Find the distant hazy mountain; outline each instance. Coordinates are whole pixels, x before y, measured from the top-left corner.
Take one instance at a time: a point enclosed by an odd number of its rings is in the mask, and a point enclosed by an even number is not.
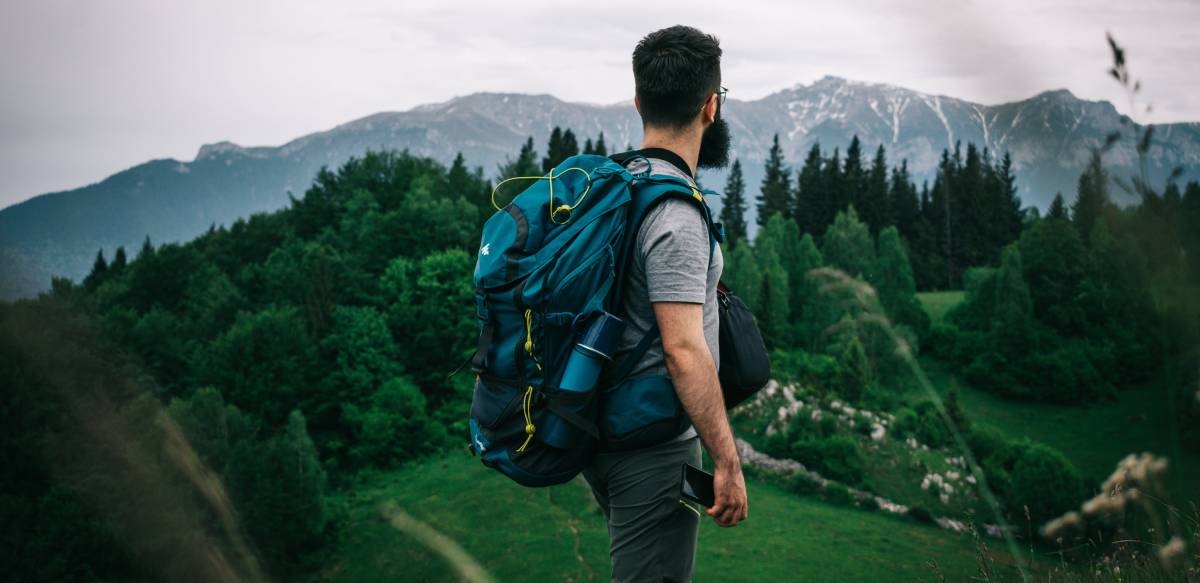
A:
[[[156,243],[190,239],[214,224],[230,224],[239,217],[285,207],[289,191],[300,197],[321,165],[333,168],[368,149],[397,148],[449,163],[460,150],[471,166],[482,166],[489,176],[506,157],[514,156],[528,135],[542,151],[553,126],[569,127],[582,139],[603,133],[611,152],[640,143],[642,127],[630,103],[605,106],[564,102],[548,95],[479,93],[402,112],[381,112],[274,147],[241,147],[228,142],[204,145],[191,163],[165,158],[144,163],[81,189],[45,194],[0,211],[0,298],[13,299],[47,288],[52,274],[78,279],[87,273],[97,250],[103,248],[109,258],[118,244],[134,252],[147,234]],[[743,159],[751,201],[756,196],[764,159],[774,134],[779,133],[788,161],[797,166],[812,143],[843,149],[857,133],[869,158],[880,143],[886,147],[890,165],[906,158],[918,181],[931,178],[942,148],[973,142],[995,153],[1010,152],[1015,163],[1020,194],[1026,205],[1045,207],[1057,191],[1072,199],[1076,180],[1090,152],[1111,132],[1122,128],[1122,118],[1109,103],[1080,100],[1064,90],[1046,92],[1019,102],[989,106],[887,86],[826,77],[810,85],[798,85],[752,102],[729,100],[723,112],[733,129],[735,154]],[[1176,166],[1184,167],[1184,179],[1200,179],[1200,123],[1180,123],[1157,127],[1148,170],[1157,182]],[[1106,164],[1119,173],[1129,173],[1137,162],[1132,143],[1126,139],[1106,155]],[[709,187],[723,186],[722,173],[701,174]]]

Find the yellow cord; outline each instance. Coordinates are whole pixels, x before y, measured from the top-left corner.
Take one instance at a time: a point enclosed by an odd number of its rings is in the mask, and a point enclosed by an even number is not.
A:
[[[584,169],[577,167],[570,167],[556,174],[553,169],[545,176],[518,176],[505,179],[496,184],[491,194],[491,204],[497,211],[502,209],[496,202],[496,193],[502,185],[515,180],[549,180],[549,195],[550,221],[557,225],[564,224],[570,220],[570,213],[581,204],[589,192],[592,180],[590,174]],[[553,187],[554,180],[571,171],[577,171],[583,173],[587,180],[587,185],[584,191],[573,205],[563,204],[555,208],[554,203]],[[556,217],[562,212],[568,216],[560,222]]]
[[[534,348],[531,329],[532,323],[532,310],[529,309],[525,310],[526,338],[524,345],[525,351],[530,355],[539,371],[542,369],[540,362],[538,362],[533,350]]]
[[[515,451],[522,454],[530,442],[534,434],[536,429],[531,420],[531,407],[533,391],[532,385],[528,386],[523,399],[523,410],[526,423],[524,429],[527,436],[522,445]]]

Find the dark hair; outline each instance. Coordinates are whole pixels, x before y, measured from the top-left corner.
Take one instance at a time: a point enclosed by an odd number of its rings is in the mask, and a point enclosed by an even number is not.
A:
[[[721,87],[720,60],[722,51],[716,38],[691,27],[678,25],[650,33],[637,44],[632,55],[636,92],[639,99],[644,124],[682,128],[694,120],[707,99]]]

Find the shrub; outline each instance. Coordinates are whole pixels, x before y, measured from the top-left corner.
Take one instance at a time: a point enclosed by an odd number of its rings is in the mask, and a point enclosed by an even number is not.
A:
[[[837,506],[855,506],[855,501],[854,496],[850,489],[841,484],[835,483],[829,483],[823,492],[823,496],[826,501]]]
[[[1040,444],[1034,444],[1027,448],[1017,460],[1011,472],[1012,479],[1009,510],[1014,513],[1020,512],[1023,507],[1028,507],[1032,521],[1039,524],[1056,517],[1077,506],[1084,496],[1083,482],[1079,473],[1070,461],[1056,449]]]
[[[808,495],[816,493],[820,490],[820,483],[810,473],[797,471],[790,474],[784,478],[785,486],[792,492],[803,495]]]
[[[918,522],[928,524],[936,524],[936,521],[931,511],[922,506],[912,506],[907,510],[907,515]]]
[[[825,392],[832,388],[839,374],[839,368],[837,360],[831,356],[823,354],[815,354],[800,350],[773,350],[770,355],[773,376],[781,382],[786,382],[815,387]]]
[[[892,432],[897,436],[903,439],[910,437],[915,437],[918,423],[918,417],[916,412],[912,409],[908,407],[902,407],[896,411],[892,425]]]
[[[856,438],[844,435],[835,435],[827,438],[794,442],[792,447],[793,457],[819,472],[828,479],[854,485],[862,482],[865,460]]]
[[[971,451],[981,463],[997,454],[1008,444],[1008,440],[1002,432],[996,428],[988,425],[975,424],[966,435],[966,440]]]

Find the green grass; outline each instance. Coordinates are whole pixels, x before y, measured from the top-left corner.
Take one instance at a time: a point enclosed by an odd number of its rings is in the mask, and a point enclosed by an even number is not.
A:
[[[551,489],[527,489],[516,485],[464,454],[451,455],[376,475],[333,497],[339,512],[339,542],[318,580],[344,582],[392,580],[451,581],[460,579],[454,569],[440,557],[381,519],[380,506],[389,501],[457,542],[499,581],[604,581],[609,578],[608,541],[603,518],[582,479]],[[910,581],[937,580],[928,563],[933,560],[950,580],[963,580],[977,572],[975,543],[970,535],[954,533],[885,514],[835,506],[788,492],[774,485],[753,480],[749,483],[750,519],[734,529],[721,529],[705,517],[701,531],[695,576],[697,581]],[[999,541],[988,541],[991,548],[999,548]]]
[[[942,322],[949,310],[962,301],[965,295],[964,291],[945,291],[941,292],[925,292],[917,294],[917,298],[931,319],[932,323],[936,324]]]
[[[1065,406],[1008,400],[962,385],[945,365],[931,358],[922,358],[921,363],[934,386],[944,395],[953,387],[960,386],[960,402],[970,419],[996,427],[1012,438],[1026,438],[1053,446],[1066,454],[1095,486],[1113,471],[1118,461],[1131,453],[1149,452],[1170,457],[1172,465],[1170,480],[1176,503],[1185,505],[1189,500],[1200,502],[1200,495],[1193,486],[1200,482],[1200,453],[1180,451],[1176,440],[1169,428],[1172,427],[1169,395],[1163,380],[1119,391],[1116,401],[1082,406]],[[918,294],[918,298],[934,323],[941,321],[952,307],[962,300],[964,292],[930,292]],[[914,391],[913,398],[922,397]]]
[[[1055,447],[1067,455],[1088,480],[1090,485],[1096,486],[1115,469],[1117,462],[1130,453],[1149,452],[1171,458],[1170,477],[1178,505],[1191,500],[1200,503],[1200,494],[1193,485],[1200,483],[1200,452],[1176,452],[1176,443],[1170,431],[1169,399],[1161,382],[1119,391],[1116,401],[1082,406],[1065,406],[1008,400],[961,385],[943,364],[930,358],[922,358],[922,365],[931,381],[943,396],[953,387],[960,386],[960,402],[970,420],[994,426],[1012,438],[1026,438]],[[914,392],[914,399],[921,396]]]

